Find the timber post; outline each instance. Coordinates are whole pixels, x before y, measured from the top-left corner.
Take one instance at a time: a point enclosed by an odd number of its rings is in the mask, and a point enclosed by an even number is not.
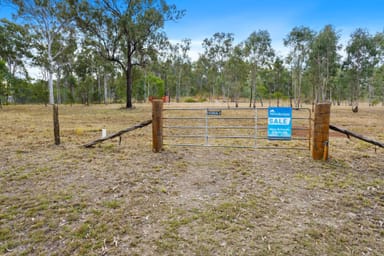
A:
[[[59,120],[58,106],[57,104],[53,104],[53,119],[54,131],[54,135],[55,145],[60,145],[60,137]]]
[[[152,146],[152,150],[156,153],[161,151],[162,150],[163,142],[163,122],[162,118],[163,102],[162,100],[157,100],[157,99],[152,101],[152,141],[153,141]]]
[[[328,160],[329,148],[329,131],[330,117],[330,113],[331,103],[320,103],[315,105],[315,113],[313,129],[313,137],[312,150],[311,148],[312,154],[312,158],[315,160]]]

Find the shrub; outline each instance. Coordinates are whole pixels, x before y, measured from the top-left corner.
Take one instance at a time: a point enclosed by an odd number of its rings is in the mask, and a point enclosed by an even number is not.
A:
[[[196,103],[197,101],[193,98],[189,97],[185,99],[184,102],[191,103]]]

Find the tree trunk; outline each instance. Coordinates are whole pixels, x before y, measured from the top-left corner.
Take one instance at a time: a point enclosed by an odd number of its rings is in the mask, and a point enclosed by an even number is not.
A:
[[[107,104],[108,102],[108,90],[107,79],[108,79],[106,74],[104,74],[104,104]]]
[[[257,95],[256,86],[256,73],[255,76],[254,75],[252,84],[253,88],[253,108],[257,107],[256,106],[256,99]]]
[[[61,72],[59,68],[57,75],[56,86],[57,84],[56,88],[57,86],[57,104],[61,104],[62,103],[61,98]]]
[[[271,106],[272,102],[272,94],[270,86],[268,84],[268,105]]]
[[[97,91],[98,102],[100,105],[101,101],[101,74],[99,66],[97,69],[97,82],[98,86]]]
[[[178,82],[176,88],[176,102],[178,103],[180,101],[180,97],[181,83],[181,77],[182,73],[180,68],[178,75]]]
[[[256,99],[257,93],[256,89],[257,77],[257,72],[258,68],[257,63],[254,63],[254,65],[252,65],[251,74],[251,83],[252,81],[251,89],[250,106],[251,108],[252,99],[253,101],[253,108],[257,107],[256,106]]]
[[[148,102],[146,101],[148,100],[150,95],[149,88],[147,81],[147,72],[145,68],[144,70],[144,102]]]
[[[352,94],[352,99],[351,103],[352,107],[352,112],[356,113],[357,111],[358,113],[358,107],[359,103],[358,105],[359,99],[359,88],[358,88],[360,85],[358,81],[358,79],[354,82],[353,86],[354,86]]]
[[[165,71],[164,76],[164,88],[165,96],[168,96],[168,104],[170,101],[168,83],[167,77],[167,73]]]
[[[53,76],[52,71],[48,71],[48,75],[49,77],[48,82],[49,98],[49,104],[54,104],[54,98],[53,81]]]
[[[70,86],[71,100],[71,104],[74,103],[75,103],[75,94],[74,85],[71,81]]]
[[[384,85],[382,88],[382,106],[384,106]]]
[[[373,106],[374,90],[374,89],[371,84],[369,80],[368,85],[368,96],[369,106]]]
[[[132,69],[133,67],[131,63],[129,62],[127,66],[126,73],[126,107],[127,109],[131,109],[132,107],[132,86],[133,82],[132,75]]]
[[[251,89],[250,98],[249,106],[251,109],[252,105],[253,91],[253,86],[251,86],[250,89]]]

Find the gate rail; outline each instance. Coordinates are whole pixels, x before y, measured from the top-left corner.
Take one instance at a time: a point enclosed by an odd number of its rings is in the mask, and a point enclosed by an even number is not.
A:
[[[205,147],[255,148],[260,149],[295,149],[307,150],[311,148],[311,137],[312,125],[311,110],[308,108],[292,108],[292,136],[290,140],[281,141],[269,140],[267,134],[268,108],[168,108],[164,109],[162,120],[163,126],[163,131],[164,145],[174,146]]]

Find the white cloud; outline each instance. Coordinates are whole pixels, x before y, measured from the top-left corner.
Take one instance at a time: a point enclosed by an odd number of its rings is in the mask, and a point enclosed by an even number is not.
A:
[[[203,40],[199,41],[198,40],[194,40],[192,41],[191,42],[191,48],[189,54],[190,57],[192,61],[197,61],[200,55],[201,53],[202,55],[204,51],[202,45]]]
[[[40,68],[34,66],[30,66],[29,68],[28,66],[28,72],[29,76],[35,80],[43,79],[43,75]]]

